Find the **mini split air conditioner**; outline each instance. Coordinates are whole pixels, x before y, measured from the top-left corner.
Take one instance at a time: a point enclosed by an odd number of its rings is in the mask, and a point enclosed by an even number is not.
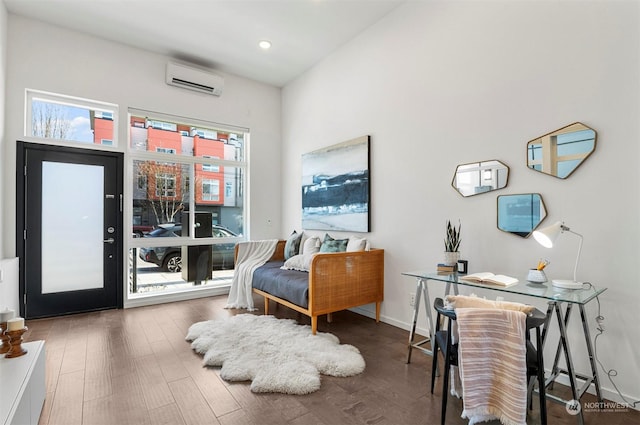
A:
[[[202,70],[179,64],[168,62],[166,68],[166,82],[167,84],[216,96],[220,96],[224,87],[224,81],[223,77]]]

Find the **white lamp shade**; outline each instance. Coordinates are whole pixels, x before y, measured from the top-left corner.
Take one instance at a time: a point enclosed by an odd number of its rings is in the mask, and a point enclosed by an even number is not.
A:
[[[559,221],[551,225],[542,229],[534,231],[533,235],[536,241],[546,248],[552,248],[557,237],[564,231],[577,235],[580,239],[574,270],[573,280],[561,280],[553,279],[552,282],[553,286],[568,289],[583,289],[583,283],[577,281],[576,277],[577,273],[577,269],[581,251],[583,238],[582,235],[572,231],[560,221]]]
[[[559,235],[562,231],[562,222],[559,221],[551,225],[542,229],[534,231],[533,234],[534,239],[543,246],[547,248],[552,248],[555,241]]]

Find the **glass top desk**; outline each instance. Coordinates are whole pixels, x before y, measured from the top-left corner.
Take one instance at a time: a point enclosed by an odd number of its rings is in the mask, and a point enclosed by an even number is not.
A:
[[[604,292],[607,288],[592,288],[578,290],[555,288],[549,281],[543,284],[537,283],[531,283],[522,278],[517,284],[506,287],[489,283],[471,282],[459,279],[463,276],[456,273],[445,274],[425,271],[403,272],[402,275],[417,279],[416,292],[412,322],[409,338],[407,363],[410,363],[412,349],[416,348],[428,354],[433,355],[432,351],[421,346],[429,341],[435,330],[431,312],[432,308],[427,285],[427,281],[436,281],[446,285],[445,294],[449,294],[453,283],[454,294],[458,294],[458,285],[487,289],[504,293],[530,296],[546,300],[548,304],[542,339],[545,344],[547,334],[552,316],[556,313],[560,336],[551,374],[546,380],[546,385],[551,385],[560,374],[566,374],[569,379],[573,397],[577,403],[593,382],[598,401],[603,402],[597,371],[593,347],[584,309],[585,305]],[[578,306],[580,312],[581,320],[591,368],[591,376],[576,373],[574,367],[567,335],[567,327],[571,312],[574,305]],[[415,332],[421,298],[423,299],[430,336],[420,341],[414,342]],[[559,368],[558,364],[562,352],[564,354],[566,365],[566,370]],[[548,393],[546,398],[563,403],[568,402]],[[577,378],[585,382],[581,388],[577,388]],[[582,411],[580,408],[579,422],[583,423]],[[563,314],[563,304],[567,305]]]

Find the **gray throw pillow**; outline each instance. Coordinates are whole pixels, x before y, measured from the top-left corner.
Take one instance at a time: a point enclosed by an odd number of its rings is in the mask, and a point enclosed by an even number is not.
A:
[[[325,237],[320,248],[320,252],[323,253],[342,252],[346,252],[347,245],[350,239],[335,239],[325,233]]]
[[[287,240],[285,244],[284,252],[284,256],[285,260],[287,260],[292,257],[299,254],[299,249],[301,240],[303,233],[299,234],[294,230]]]

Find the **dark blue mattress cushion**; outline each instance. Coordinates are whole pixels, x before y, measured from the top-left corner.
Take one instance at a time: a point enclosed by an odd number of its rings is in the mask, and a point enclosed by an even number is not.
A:
[[[304,308],[308,308],[308,291],[309,273],[295,270],[284,270],[279,268],[285,263],[282,261],[270,261],[254,271],[252,284],[254,288],[258,289],[285,300]]]

